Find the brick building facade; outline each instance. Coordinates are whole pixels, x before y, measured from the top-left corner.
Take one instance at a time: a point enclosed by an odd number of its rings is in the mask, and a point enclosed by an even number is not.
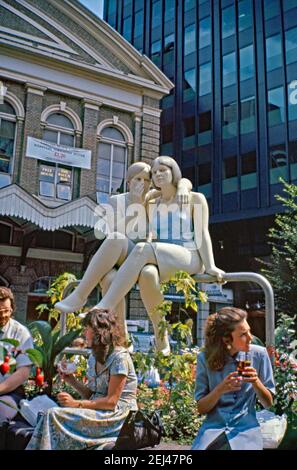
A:
[[[150,162],[159,154],[160,99],[170,91],[172,84],[148,58],[142,55],[106,23],[92,14],[77,1],[35,0],[6,0],[0,4],[1,40],[0,85],[0,284],[10,286],[16,295],[17,316],[24,320],[31,315],[42,293],[36,286],[66,271],[80,276],[100,243],[94,236],[95,208],[108,193],[124,190],[125,169],[130,164],[139,160]],[[91,151],[90,168],[73,166],[44,158],[43,153],[32,158],[27,155],[28,138],[38,139],[62,150],[66,147]],[[143,314],[135,291],[130,300],[130,307],[134,317]]]

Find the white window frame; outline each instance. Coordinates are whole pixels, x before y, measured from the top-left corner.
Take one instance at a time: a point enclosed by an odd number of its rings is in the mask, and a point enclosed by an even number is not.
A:
[[[40,178],[40,174],[38,175],[39,181],[39,186],[38,190],[39,192],[39,196],[48,200],[69,202],[73,200],[73,189],[74,173],[73,168],[61,165],[57,163],[50,164],[50,163],[45,161],[39,160],[39,171],[41,165],[50,166],[55,167],[55,181],[54,179],[55,196],[53,197],[40,194],[40,185],[41,181]],[[69,200],[63,199],[57,197],[57,183],[58,185],[57,177],[58,169],[62,169],[71,170],[71,184],[70,182],[71,190],[71,196]],[[57,132],[57,144],[60,145],[61,138],[61,134],[67,134],[73,136],[73,148],[75,148],[76,141],[75,130],[73,123],[72,123],[73,127],[72,129],[63,127],[61,126],[57,126],[46,121],[42,132],[48,131],[46,130]],[[47,116],[47,120],[52,114],[62,114],[72,122],[67,114],[62,112],[57,109]]]
[[[114,127],[117,131],[121,133],[124,139],[123,141],[119,141],[101,135],[100,140],[98,146],[97,154],[97,158],[100,158],[99,155],[100,144],[108,144],[111,146],[110,157],[110,165],[109,184],[109,188],[108,193],[104,193],[110,195],[111,195],[112,180],[113,172],[113,164],[114,146],[125,148],[124,166],[124,191],[126,191],[126,175],[127,171],[128,151],[128,145],[126,141],[125,136],[122,131],[115,126],[109,125],[103,128],[105,129],[109,128]],[[104,191],[98,191],[96,187],[96,193],[100,193]],[[98,173],[96,177],[100,176]]]
[[[8,173],[0,172],[1,175],[9,175],[10,177],[10,183],[8,184],[11,184],[14,170],[15,158],[16,145],[17,131],[17,116],[16,114],[14,115],[0,112],[0,128],[1,126],[2,120],[10,121],[15,123],[14,140],[13,146],[13,150],[10,163],[10,172]],[[13,105],[8,101],[7,102],[8,104],[13,107],[13,108],[15,112],[16,113],[16,111]]]

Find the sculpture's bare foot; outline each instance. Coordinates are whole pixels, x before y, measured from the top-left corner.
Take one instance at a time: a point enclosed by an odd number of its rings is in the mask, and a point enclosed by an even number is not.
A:
[[[61,301],[56,303],[54,307],[58,310],[63,313],[71,313],[81,309],[85,304],[87,300],[82,298],[75,291],[68,296],[68,297]]]

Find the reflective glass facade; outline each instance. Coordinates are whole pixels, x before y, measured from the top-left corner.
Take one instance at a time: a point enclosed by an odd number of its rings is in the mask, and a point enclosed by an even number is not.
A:
[[[162,102],[161,154],[173,155],[182,168],[183,174],[191,179],[195,189],[204,193],[208,199],[212,223],[268,216],[280,209],[274,195],[282,191],[279,176],[297,184],[297,0],[116,0],[105,0],[105,19],[129,40],[140,51],[148,55],[153,61],[175,84],[175,88]]]

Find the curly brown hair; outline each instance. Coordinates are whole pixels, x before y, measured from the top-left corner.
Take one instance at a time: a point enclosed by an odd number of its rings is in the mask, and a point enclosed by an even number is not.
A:
[[[3,300],[10,299],[12,311],[12,313],[15,309],[15,305],[14,296],[10,288],[0,286],[0,300]]]
[[[245,320],[247,317],[247,312],[241,309],[234,307],[223,307],[218,312],[209,316],[206,322],[205,331],[205,354],[208,365],[211,370],[221,370],[224,366],[226,362],[227,356],[226,340],[232,340],[232,333],[238,324]]]
[[[83,320],[82,323],[84,327],[88,326],[94,331],[94,336],[92,346],[92,351],[97,361],[103,364],[105,361],[108,355],[115,346],[125,346],[124,341],[121,336],[119,328],[117,324],[117,319],[115,313],[111,310],[98,308],[94,308],[89,311]]]

